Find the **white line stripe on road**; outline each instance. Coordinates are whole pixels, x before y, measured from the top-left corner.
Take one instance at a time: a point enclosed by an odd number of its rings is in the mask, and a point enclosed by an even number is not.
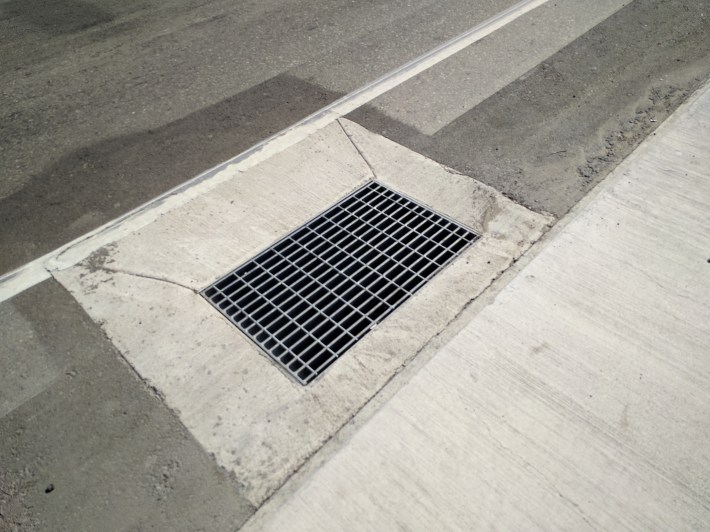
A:
[[[59,270],[72,266],[102,247],[146,226],[161,215],[190,201],[232,177],[237,173],[252,167],[302,140],[311,134],[460,51],[547,2],[549,0],[523,0],[452,39],[360,88],[236,156],[161,195],[116,219],[7,274],[0,276],[0,302],[9,298],[49,278],[51,271]]]

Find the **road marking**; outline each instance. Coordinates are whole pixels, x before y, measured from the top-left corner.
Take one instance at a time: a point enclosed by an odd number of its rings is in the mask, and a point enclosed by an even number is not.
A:
[[[267,159],[300,141],[331,123],[494,32],[550,0],[523,0],[448,41],[358,89],[232,158],[158,196],[152,200],[43,256],[0,277],[0,302],[5,300],[49,278],[52,271],[61,270],[76,264],[100,248],[146,226],[163,214],[178,207],[203,194],[223,182]]]

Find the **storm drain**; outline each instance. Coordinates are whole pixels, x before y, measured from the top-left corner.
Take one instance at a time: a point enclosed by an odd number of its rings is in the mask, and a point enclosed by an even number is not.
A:
[[[381,321],[432,278],[439,270],[479,237],[472,231],[418,203],[376,182],[370,182],[204,290],[203,295],[235,325],[302,384],[308,384]]]

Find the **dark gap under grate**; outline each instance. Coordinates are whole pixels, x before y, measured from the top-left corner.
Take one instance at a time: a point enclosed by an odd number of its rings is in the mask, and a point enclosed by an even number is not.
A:
[[[370,182],[204,290],[202,294],[234,324],[302,384],[308,384],[367,333],[420,288],[450,261],[479,237],[472,231],[418,203],[376,182]]]

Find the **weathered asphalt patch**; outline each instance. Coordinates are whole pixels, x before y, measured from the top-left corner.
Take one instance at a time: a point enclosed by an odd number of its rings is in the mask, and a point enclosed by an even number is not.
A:
[[[104,330],[135,370],[156,387],[205,449],[214,454],[219,463],[236,474],[244,495],[258,506],[347,421],[410,359],[542,234],[553,218],[530,212],[491,189],[347,121],[332,124],[293,147],[227,181],[92,258],[56,275]],[[473,228],[484,236],[308,388],[300,387],[284,375],[197,293],[204,287],[372,177]]]

